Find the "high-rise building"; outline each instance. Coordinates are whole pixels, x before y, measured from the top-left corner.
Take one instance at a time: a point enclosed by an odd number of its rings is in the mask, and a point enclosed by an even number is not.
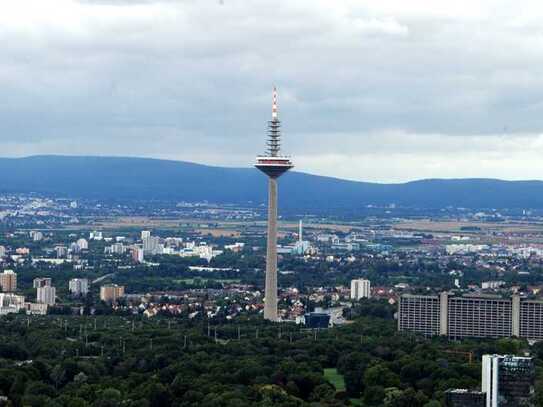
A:
[[[533,359],[529,357],[519,357],[508,355],[504,356],[500,355],[483,355],[482,362],[482,390],[486,395],[486,407],[513,406],[523,406],[530,405],[528,402],[534,393],[535,368]]]
[[[132,258],[135,263],[143,263],[144,259],[144,251],[142,248],[135,246],[132,250]]]
[[[17,274],[11,270],[6,270],[1,274],[0,275],[0,287],[3,292],[12,292],[17,290]]]
[[[37,302],[40,303],[50,305],[55,305],[56,297],[56,291],[55,287],[51,286],[43,286],[37,288]]]
[[[105,285],[100,287],[100,300],[106,302],[115,302],[119,299],[124,296],[124,286],[119,286],[115,284]]]
[[[80,250],[88,250],[88,241],[86,239],[82,238],[81,238],[77,240],[76,244],[79,246]]]
[[[272,109],[272,119],[268,123],[268,140],[267,144],[268,148],[265,154],[257,157],[257,161],[255,167],[268,176],[268,215],[267,238],[266,270],[265,293],[264,318],[271,321],[278,321],[277,298],[277,179],[284,173],[293,168],[293,164],[288,157],[280,155],[280,123],[278,116],[277,91],[274,86],[273,92]]]
[[[6,254],[6,250],[5,246],[0,245],[0,257],[4,257]]]
[[[89,233],[89,239],[92,240],[103,240],[103,233],[100,231],[93,231]]]
[[[30,237],[34,240],[32,241],[41,241],[43,238],[43,233],[39,231],[31,231],[30,233]]]
[[[52,282],[51,278],[35,278],[33,281],[33,288],[37,288],[36,289],[40,287],[51,286],[51,282]]]
[[[143,250],[145,255],[153,255],[162,254],[162,251],[163,247],[160,243],[160,238],[156,236],[149,236],[143,239]]]
[[[455,339],[467,337],[495,338],[512,336],[538,340],[543,338],[543,301],[529,300],[514,294],[509,299],[491,295],[469,296],[463,296],[451,295],[447,292],[443,292],[439,295],[415,295],[405,294],[401,296],[398,305],[398,327],[400,331],[414,331],[428,336],[437,335],[444,335]]]
[[[151,237],[151,231],[147,230],[143,230],[142,232],[141,230],[141,239],[142,241],[150,237]]]
[[[73,278],[75,279],[70,279],[69,284],[69,290],[72,295],[81,296],[85,296],[88,294],[89,288],[89,283],[88,279],[84,278],[83,279],[77,278]]]
[[[350,299],[359,300],[363,298],[371,298],[371,284],[369,280],[363,279],[356,279],[351,281]]]
[[[57,258],[63,258],[67,256],[68,252],[68,248],[65,246],[56,246],[55,249]]]

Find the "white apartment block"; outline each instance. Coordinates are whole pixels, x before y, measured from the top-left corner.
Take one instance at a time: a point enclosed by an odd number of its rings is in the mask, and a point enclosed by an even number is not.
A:
[[[37,302],[40,303],[50,305],[55,305],[56,297],[56,291],[55,287],[49,286],[45,286],[37,288]]]
[[[369,280],[363,279],[357,279],[351,281],[350,298],[354,300],[358,300],[362,298],[371,298],[371,285]]]

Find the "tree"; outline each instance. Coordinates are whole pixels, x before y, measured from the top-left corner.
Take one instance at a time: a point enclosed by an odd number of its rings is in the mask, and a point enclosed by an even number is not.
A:
[[[399,376],[386,367],[383,363],[378,365],[374,366],[367,369],[364,375],[364,384],[367,386],[381,386],[386,388],[389,387],[399,387],[400,383],[400,379]]]

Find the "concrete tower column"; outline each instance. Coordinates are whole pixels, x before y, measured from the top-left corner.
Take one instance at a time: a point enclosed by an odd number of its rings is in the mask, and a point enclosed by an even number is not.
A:
[[[519,337],[520,337],[520,297],[518,293],[512,294],[512,336]]]
[[[267,248],[265,292],[264,319],[276,322],[278,320],[277,303],[277,215],[277,179],[269,176],[268,185],[268,217],[267,240]]]

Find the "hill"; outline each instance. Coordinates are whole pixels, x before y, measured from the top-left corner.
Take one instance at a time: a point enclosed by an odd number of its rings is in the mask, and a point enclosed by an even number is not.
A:
[[[64,156],[33,156],[24,158],[0,158],[0,170],[3,175],[0,184],[0,192],[24,193],[33,192],[78,198],[149,200],[207,201],[221,203],[266,203],[266,177],[254,168],[222,168],[186,162],[140,158]],[[294,171],[282,176],[280,184],[280,204],[282,208],[295,209],[353,209],[370,204],[385,205],[392,203],[397,205],[425,208],[440,208],[448,206],[475,208],[543,208],[543,181],[506,181],[491,179],[430,179],[398,184],[385,184],[348,181],[335,178],[312,175]]]

